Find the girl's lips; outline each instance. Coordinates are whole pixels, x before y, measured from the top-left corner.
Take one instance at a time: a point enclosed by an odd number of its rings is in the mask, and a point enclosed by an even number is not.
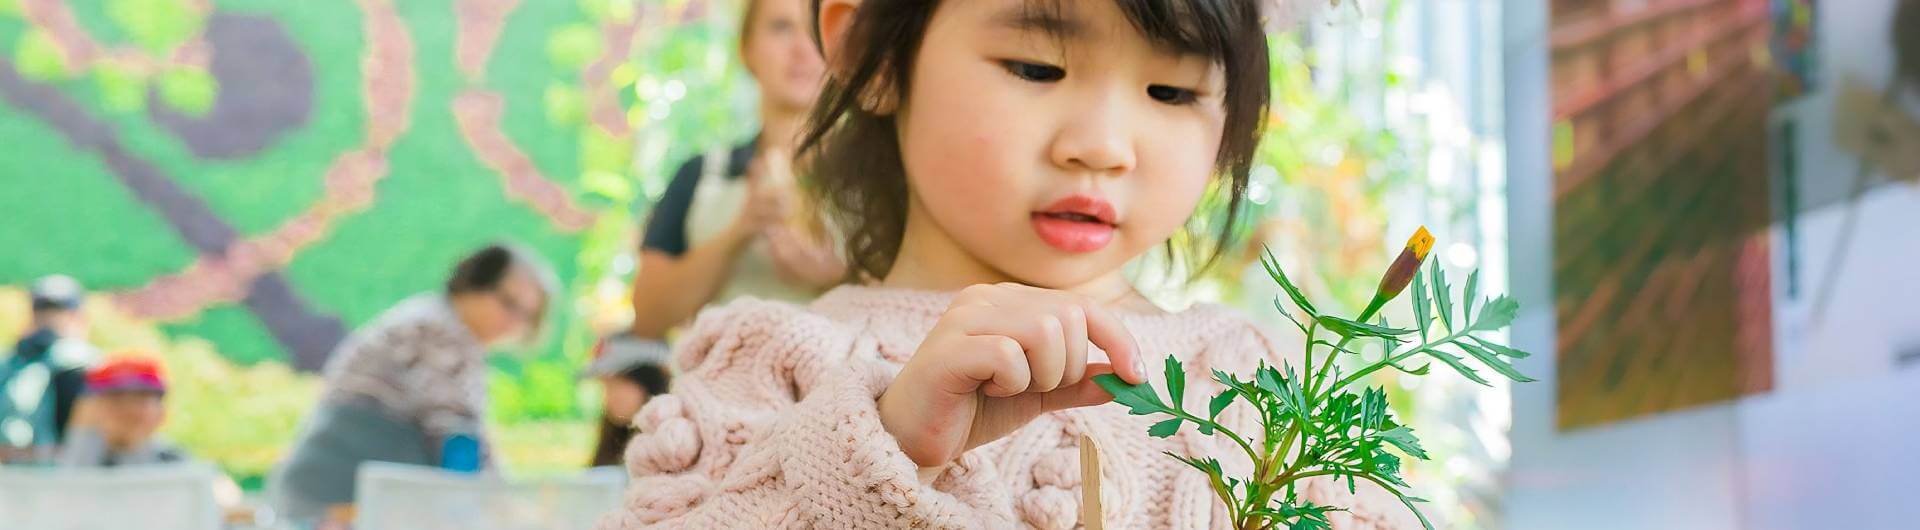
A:
[[[1100,250],[1110,243],[1117,228],[1115,224],[1116,214],[1110,203],[1099,197],[1088,195],[1073,195],[1055,202],[1044,209],[1031,214],[1031,223],[1037,235],[1049,245],[1066,252],[1085,253]]]
[[[1085,253],[1100,250],[1110,243],[1116,228],[1108,224],[1063,218],[1036,212],[1032,217],[1032,226],[1039,238],[1047,244],[1063,251],[1075,253]]]
[[[1110,202],[1100,197],[1086,194],[1077,194],[1068,196],[1056,201],[1036,213],[1045,214],[1076,214],[1080,216],[1089,217],[1098,222],[1109,225],[1117,224],[1116,213]]]

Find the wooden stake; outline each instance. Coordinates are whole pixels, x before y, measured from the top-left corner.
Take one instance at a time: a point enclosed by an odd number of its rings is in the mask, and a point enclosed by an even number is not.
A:
[[[1086,434],[1081,434],[1079,442],[1082,482],[1081,481],[1083,499],[1081,515],[1082,526],[1087,530],[1103,530],[1103,513],[1100,494],[1101,472],[1100,450],[1096,441]]]

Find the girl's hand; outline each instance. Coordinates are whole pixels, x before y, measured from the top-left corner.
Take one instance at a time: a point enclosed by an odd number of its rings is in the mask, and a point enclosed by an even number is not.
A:
[[[938,470],[966,451],[1010,434],[1042,413],[1105,403],[1112,397],[1091,380],[1092,375],[1116,371],[1127,383],[1143,383],[1146,374],[1134,339],[1115,316],[1087,298],[1065,292],[1012,284],[976,285],[961,291],[877,403],[882,423],[905,453],[926,471]],[[1111,363],[1088,363],[1089,344],[1107,352]]]

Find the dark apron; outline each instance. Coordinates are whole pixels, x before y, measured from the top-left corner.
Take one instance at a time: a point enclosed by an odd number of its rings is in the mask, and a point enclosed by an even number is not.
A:
[[[372,461],[419,465],[432,465],[430,443],[425,432],[413,422],[401,419],[372,403],[339,403],[323,402],[316,410],[293,450],[273,475],[269,488],[282,515],[292,521],[308,521],[324,516],[330,506],[354,502],[356,474],[360,463]]]

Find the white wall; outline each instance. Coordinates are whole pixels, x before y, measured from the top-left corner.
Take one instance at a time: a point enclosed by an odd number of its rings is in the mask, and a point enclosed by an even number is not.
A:
[[[1920,474],[1920,372],[1897,362],[1900,352],[1920,352],[1920,191],[1908,184],[1879,187],[1860,204],[1860,223],[1823,326],[1812,323],[1806,307],[1836,239],[1844,202],[1801,215],[1803,297],[1776,304],[1775,390],[1745,399],[1566,433],[1554,431],[1554,319],[1551,292],[1551,181],[1548,149],[1547,2],[1505,0],[1503,29],[1506,81],[1512,288],[1527,309],[1515,326],[1515,345],[1538,353],[1519,366],[1542,381],[1514,386],[1513,458],[1505,501],[1507,529],[1873,529],[1920,528],[1920,501],[1911,494]],[[1784,113],[1801,125],[1800,142],[1792,147],[1802,163],[1802,189],[1828,190],[1854,172],[1853,159],[1828,143],[1833,91],[1842,72],[1861,72],[1884,83],[1892,58],[1886,49],[1892,0],[1835,0],[1820,3],[1818,91]],[[1775,288],[1784,290],[1784,254],[1775,265]],[[1775,226],[1775,247],[1784,247],[1784,233]]]

